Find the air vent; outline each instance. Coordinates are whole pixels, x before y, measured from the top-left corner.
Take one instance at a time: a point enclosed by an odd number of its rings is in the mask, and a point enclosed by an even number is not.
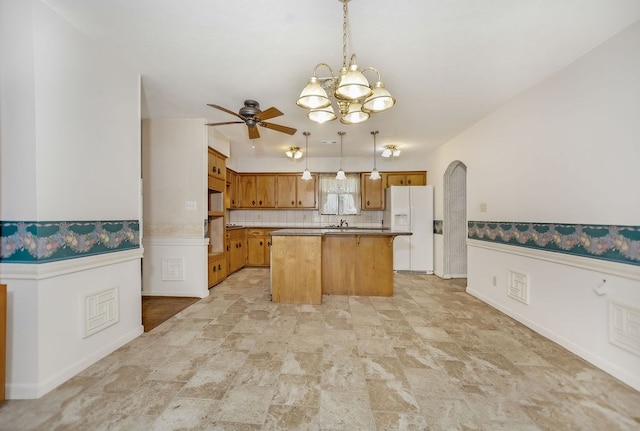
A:
[[[336,145],[338,144],[338,140],[332,139],[323,139],[325,140],[321,140],[320,143],[326,145]]]
[[[508,296],[516,300],[525,304],[529,304],[529,280],[527,274],[522,273],[509,269],[507,272],[507,278],[508,282],[507,285],[508,293],[507,291]]]
[[[640,356],[640,310],[636,309],[614,302],[609,302],[609,339],[611,343],[635,354]]]

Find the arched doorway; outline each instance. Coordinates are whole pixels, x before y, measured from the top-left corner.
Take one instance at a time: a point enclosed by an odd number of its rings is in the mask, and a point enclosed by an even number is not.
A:
[[[444,198],[443,241],[443,278],[465,278],[467,274],[467,249],[466,245],[467,233],[466,194],[466,165],[460,161],[454,161],[448,167],[444,175],[444,186],[443,190]]]

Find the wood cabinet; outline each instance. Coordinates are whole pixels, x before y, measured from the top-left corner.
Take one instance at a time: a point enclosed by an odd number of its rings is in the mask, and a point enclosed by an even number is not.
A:
[[[383,179],[385,182],[385,188],[388,188],[390,186],[414,186],[425,185],[427,184],[426,173],[425,171],[420,172],[416,171],[417,172],[387,172],[382,175]]]
[[[273,236],[273,260],[271,274],[271,285],[272,301],[278,303],[307,304],[322,304],[322,236]]]
[[[303,180],[299,174],[279,174],[277,177],[277,208],[305,208],[310,209],[317,208],[317,174],[312,174],[312,179],[308,180]]]
[[[384,210],[384,180],[381,178],[377,180],[370,180],[370,173],[361,173],[361,208],[364,210]]]
[[[271,242],[271,238],[269,234],[273,229],[265,229],[247,228],[247,257],[246,266],[263,266],[267,267],[270,266]]]
[[[209,255],[208,264],[208,286],[211,287],[222,281],[226,278],[227,274],[227,262],[226,257],[224,253],[217,254],[213,254]]]
[[[238,188],[237,188],[239,204],[239,208],[275,208],[276,202],[276,192],[277,176],[269,174],[242,174],[238,176],[237,182]]]
[[[233,230],[227,230],[226,236],[227,240],[226,250],[227,252],[228,274],[230,274],[244,267],[246,262],[246,242],[245,229],[231,229]]]
[[[220,192],[224,192],[226,188],[226,157],[209,147],[208,148],[208,188],[216,190]]]
[[[232,170],[228,169],[226,171],[226,182],[225,205],[225,209],[234,209],[239,207],[239,202],[237,194],[237,182],[238,174]]]

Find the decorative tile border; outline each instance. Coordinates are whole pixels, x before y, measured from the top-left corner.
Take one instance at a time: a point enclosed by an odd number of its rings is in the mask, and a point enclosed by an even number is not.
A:
[[[443,233],[443,220],[434,220],[433,227],[433,233],[442,235]]]
[[[551,251],[640,266],[640,226],[590,225],[549,223],[489,222],[485,221],[468,221],[468,238],[473,239]]]
[[[138,248],[140,247],[139,221],[134,220],[118,221],[64,221],[60,222],[4,221],[0,222],[0,262],[7,263],[43,263]]]

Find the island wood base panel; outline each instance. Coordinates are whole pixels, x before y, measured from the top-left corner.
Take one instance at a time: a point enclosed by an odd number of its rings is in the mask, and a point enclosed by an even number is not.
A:
[[[322,294],[335,295],[393,296],[393,236],[352,235],[326,236],[273,236],[271,252],[272,302],[307,304],[321,304]]]
[[[271,287],[272,301],[280,303],[311,304],[321,304],[322,297],[321,266],[322,236],[273,236],[271,248]]]

